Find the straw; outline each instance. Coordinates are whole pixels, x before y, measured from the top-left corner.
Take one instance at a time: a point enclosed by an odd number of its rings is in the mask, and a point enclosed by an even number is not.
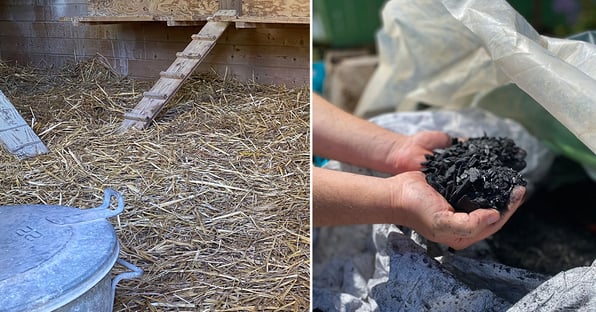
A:
[[[222,78],[214,74],[194,75],[186,81],[173,100],[147,130],[131,130],[121,134],[115,134],[125,112],[133,108],[153,83],[120,77],[100,55],[94,58],[53,71],[0,63],[0,87],[50,150],[50,153],[19,161],[15,156],[1,149],[0,162],[4,174],[0,176],[0,205],[25,204],[65,205],[85,209],[101,206],[104,188],[112,188],[121,193],[126,201],[123,214],[109,220],[114,226],[121,245],[120,257],[142,268],[145,272],[141,279],[121,281],[117,288],[114,311],[303,311],[309,308],[310,271],[309,172],[309,91],[306,87],[293,89],[282,86],[268,86]],[[115,267],[113,274],[125,269]]]

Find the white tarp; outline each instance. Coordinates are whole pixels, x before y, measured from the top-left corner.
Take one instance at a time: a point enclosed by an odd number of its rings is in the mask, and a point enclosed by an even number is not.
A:
[[[596,45],[582,41],[552,38],[538,34],[527,21],[504,0],[424,0],[418,1],[390,0],[382,10],[383,26],[377,36],[380,60],[379,67],[371,79],[355,111],[358,116],[371,117],[381,112],[415,110],[419,103],[448,108],[458,108],[468,106],[475,95],[513,82],[534,99],[595,153],[596,149]]]

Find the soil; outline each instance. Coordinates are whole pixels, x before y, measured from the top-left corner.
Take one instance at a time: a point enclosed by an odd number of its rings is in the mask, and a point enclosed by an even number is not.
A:
[[[527,199],[501,230],[494,235],[487,241],[498,261],[507,265],[545,274],[552,275],[571,268],[581,266],[588,266],[596,260],[596,182],[590,179],[578,164],[564,157],[558,157],[553,164],[549,173],[542,184]]]
[[[525,160],[526,152],[515,144],[512,139],[501,137],[485,137],[471,138],[462,142],[455,139],[450,147],[440,150],[435,150],[432,155],[426,155],[426,161],[422,170],[426,175],[427,182],[446,198],[456,211],[469,212],[481,208],[495,208],[501,211],[506,209],[512,189],[517,185],[525,186],[527,183],[519,173],[526,165]]]

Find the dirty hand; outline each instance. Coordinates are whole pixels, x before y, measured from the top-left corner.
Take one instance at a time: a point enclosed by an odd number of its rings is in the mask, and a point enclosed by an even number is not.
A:
[[[429,240],[447,245],[455,249],[462,249],[484,239],[498,231],[503,226],[522,203],[525,193],[525,187],[516,186],[511,193],[508,209],[501,214],[495,209],[477,209],[470,213],[455,212],[452,206],[437,192],[426,181],[423,173],[411,171],[387,179],[391,182],[392,200],[393,209],[404,211],[404,217],[399,224],[411,228]]]
[[[400,140],[396,140],[391,147],[387,156],[387,162],[392,164],[393,169],[392,174],[396,174],[408,171],[416,171],[421,169],[421,163],[426,161],[425,154],[431,154],[434,149],[450,147],[452,139],[446,133],[439,131],[422,131],[413,135],[400,138]]]

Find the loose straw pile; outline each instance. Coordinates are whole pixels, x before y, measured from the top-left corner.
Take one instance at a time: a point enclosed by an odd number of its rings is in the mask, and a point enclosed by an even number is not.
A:
[[[153,83],[124,79],[112,70],[103,58],[97,57],[86,62],[51,71],[0,63],[0,87],[50,150],[49,154],[21,160],[1,149],[0,205],[25,204],[63,205],[86,209],[101,206],[104,188],[112,188],[121,193],[125,201],[125,211],[111,220],[121,245],[120,257],[142,268],[145,272],[140,280],[124,280],[117,287],[114,311],[303,311],[309,308],[310,269],[309,180],[309,90],[245,83],[204,74],[191,77],[178,92],[176,97],[148,129],[117,134],[124,113],[136,105]],[[114,273],[125,269],[114,267]]]

